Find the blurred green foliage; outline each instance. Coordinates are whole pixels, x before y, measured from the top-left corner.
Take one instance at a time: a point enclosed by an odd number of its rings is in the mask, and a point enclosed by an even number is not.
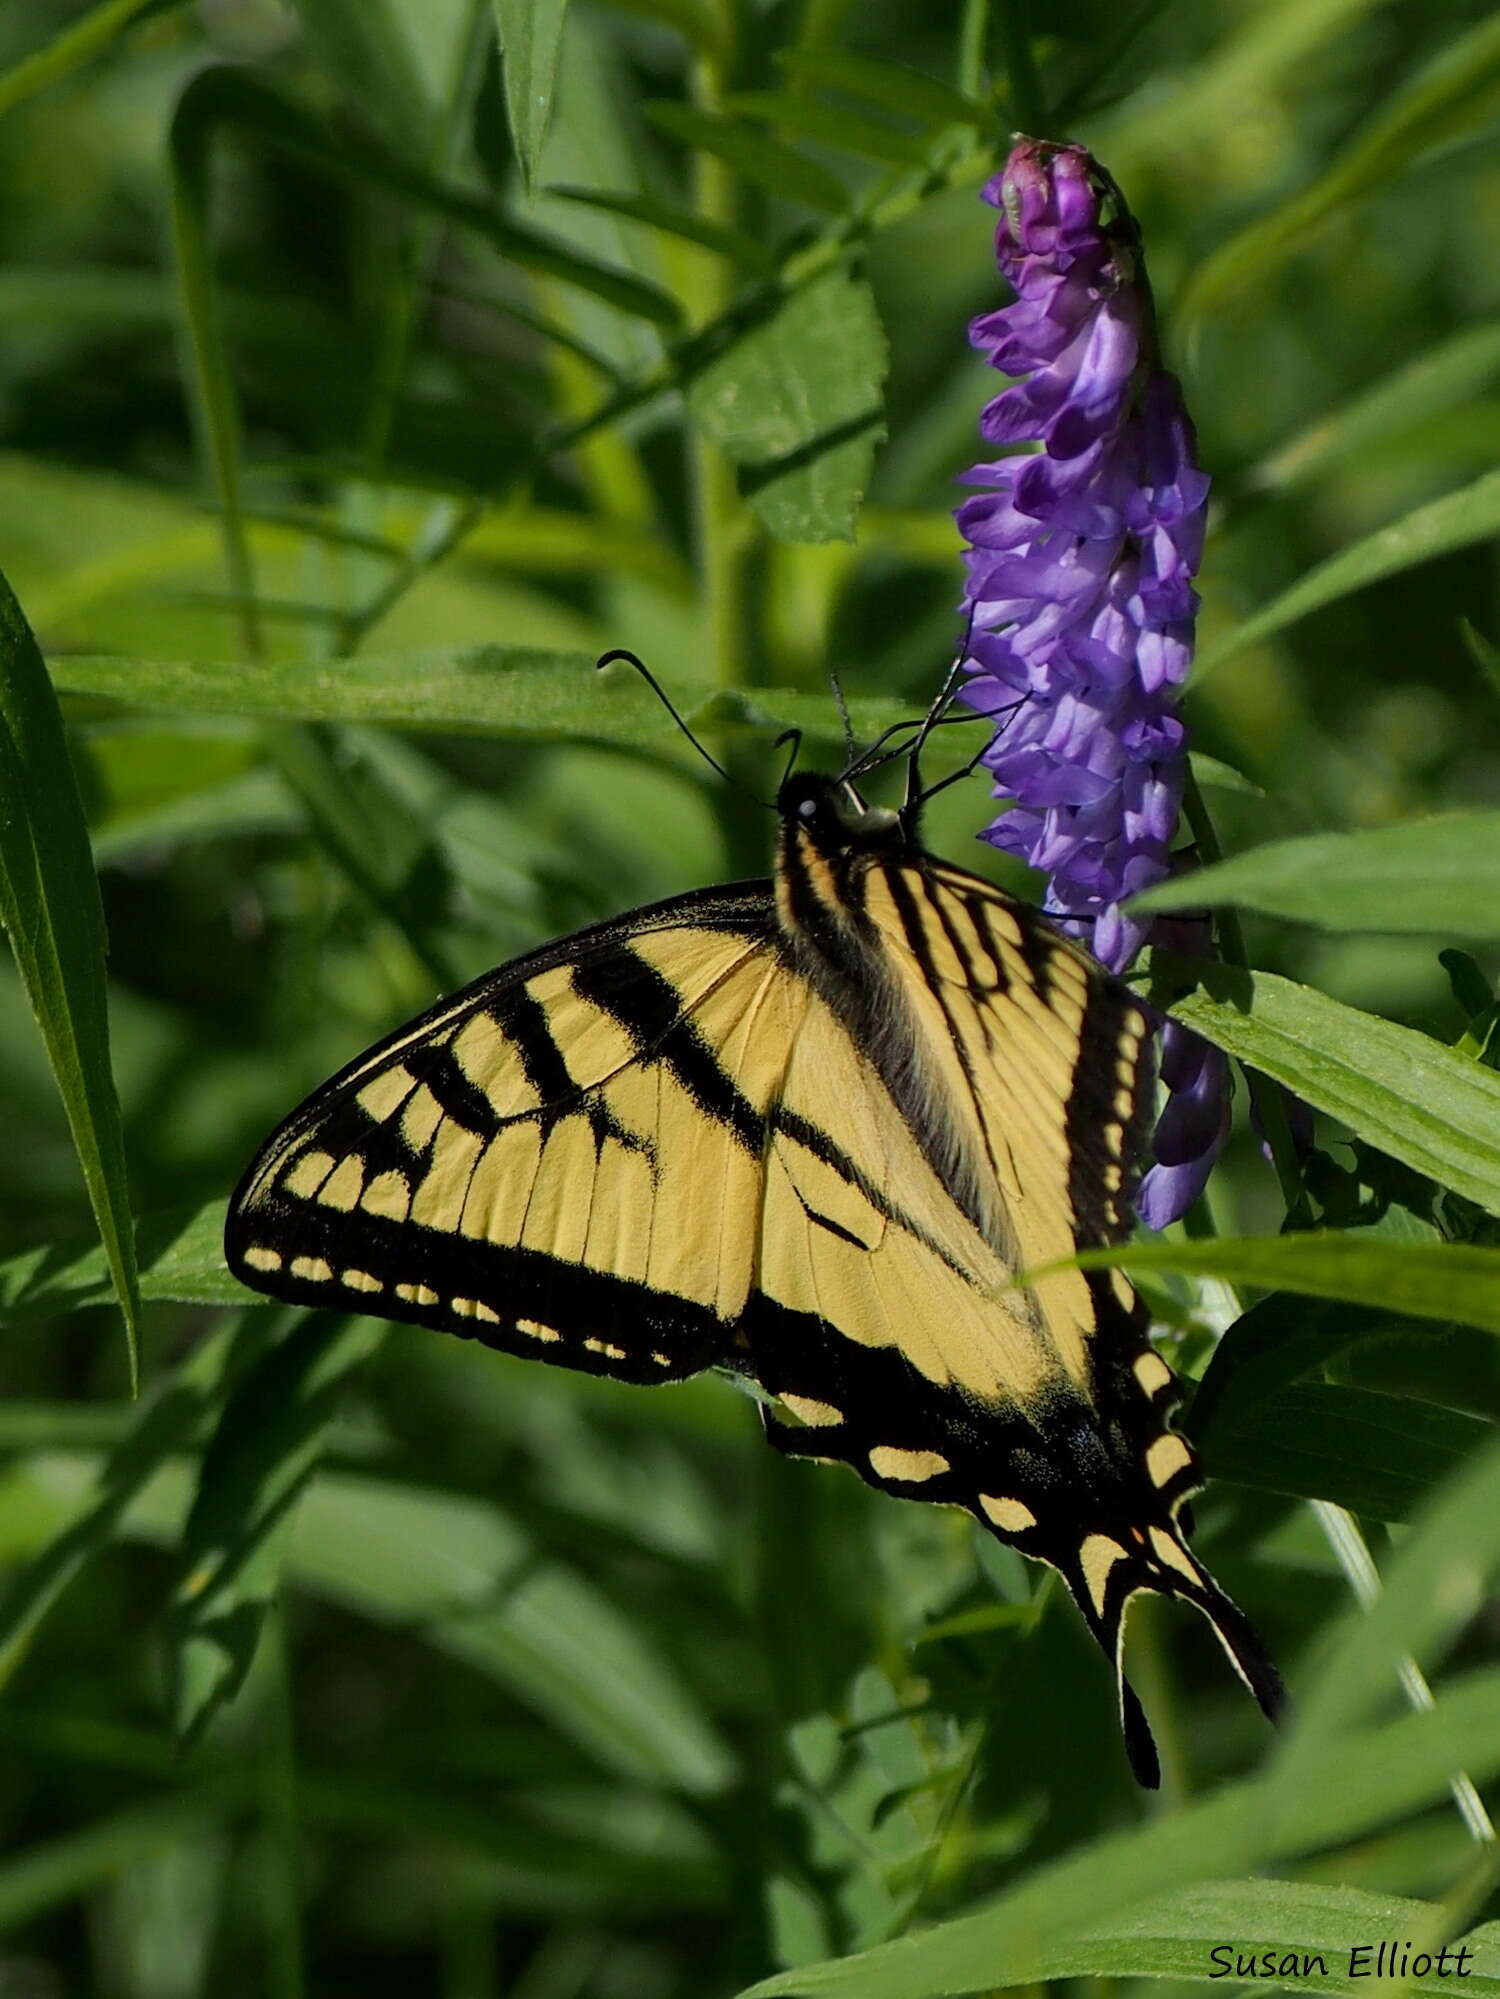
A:
[[[0,907],[17,949],[0,971],[0,1565],[0,1992],[133,1999],[429,1992],[459,1999],[709,1999],[746,1990],[921,1996],[1071,1979],[1203,1979],[1215,1941],[1280,1952],[1459,1934],[1485,1915],[1496,1877],[1482,1797],[1500,1771],[1500,1695],[1486,1585],[1500,1560],[1497,962],[1499,864],[1500,32],[1483,0],[972,0],[926,8],[704,0],[168,0],[11,0],[0,19],[0,563],[20,605],[0,635]],[[1323,1113],[1299,1188],[1279,1188],[1246,1121],[1183,1241],[1155,1246],[1139,1276],[1198,1395],[1189,1420],[1218,1479],[1199,1502],[1200,1546],[1284,1662],[1302,1712],[1274,1747],[1199,1627],[1146,1606],[1130,1642],[1168,1773],[1159,1811],[1132,1791],[1091,1641],[1045,1579],[953,1518],[765,1453],[750,1403],[718,1379],[648,1395],[400,1329],[248,1305],[218,1260],[221,1201],[259,1137],[326,1073],[441,989],[586,918],[765,865],[766,819],[695,764],[643,688],[591,658],[629,645],[755,788],[784,725],[838,741],[830,671],[869,733],[928,700],[954,644],[958,546],[949,513],[993,379],[965,345],[966,319],[997,300],[980,186],[1015,127],[1087,141],[1128,192],[1216,492],[1191,725],[1223,870],[1202,893],[1243,912],[1249,962],[1180,1001],[1184,1016]],[[987,799],[968,783],[934,807],[930,844],[982,868]],[[131,1296],[130,1217],[139,1218],[141,1400],[112,1296]],[[1482,1930],[1470,1990],[1500,1990],[1500,1943]],[[1274,1240],[1288,1199],[1327,1234]]]

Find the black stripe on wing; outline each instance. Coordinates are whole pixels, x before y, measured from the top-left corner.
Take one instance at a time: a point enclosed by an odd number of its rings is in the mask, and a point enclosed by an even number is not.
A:
[[[1125,1239],[1133,1223],[1132,1204],[1153,1106],[1154,1069],[1151,1040],[1140,1004],[1123,984],[1101,972],[1090,981],[1072,1083],[1065,1114],[1069,1164],[1069,1194],[1079,1247],[1107,1246]]]
[[[616,952],[597,955],[578,964],[572,977],[577,994],[614,1018],[632,1038],[638,1058],[664,1062],[701,1111],[723,1123],[752,1155],[759,1157],[765,1142],[765,1118],[740,1091],[682,1009],[681,997],[669,979],[626,947]]]
[[[516,1354],[647,1385],[684,1378],[728,1358],[734,1329],[707,1305],[537,1250],[492,1242],[359,1212],[357,1217],[274,1194],[256,1214],[256,1239],[295,1234],[296,1251],[275,1272],[251,1271],[254,1284],[292,1302],[325,1308],[334,1303],[376,1316],[441,1329]]]

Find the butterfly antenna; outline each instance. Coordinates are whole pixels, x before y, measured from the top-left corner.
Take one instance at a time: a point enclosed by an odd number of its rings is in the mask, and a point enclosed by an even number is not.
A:
[[[728,783],[735,783],[731,775],[696,737],[651,671],[639,657],[627,649],[617,648],[604,653],[595,662],[596,670],[601,670],[615,661],[623,661],[630,665],[648,684],[682,733],[702,758]]]
[[[950,703],[965,660],[968,656],[978,605],[971,604],[962,643],[945,677],[937,695],[927,712],[908,755],[907,793],[902,812],[903,821],[914,820],[923,801],[920,779],[919,760],[929,736]]]
[[[782,732],[774,741],[771,746],[774,751],[786,742],[791,744],[789,756],[778,787],[778,793],[790,777],[800,751],[804,732],[794,727]]]

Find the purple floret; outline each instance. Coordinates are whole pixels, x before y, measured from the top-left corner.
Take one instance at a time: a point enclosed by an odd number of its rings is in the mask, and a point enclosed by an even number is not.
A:
[[[1023,139],[983,194],[1000,212],[995,251],[1015,302],[972,321],[970,340],[1010,382],[981,412],[981,436],[1004,452],[964,475],[980,491],[956,511],[966,544],[968,643],[962,699],[995,719],[995,737],[983,757],[998,795],[1013,803],[981,836],[1050,876],[1048,908],[1112,970],[1126,969],[1151,927],[1120,905],[1167,874],[1186,773],[1186,734],[1174,708],[1191,663],[1208,480],[1196,463],[1194,434],[1176,378],[1160,367],[1135,227],[1112,184],[1083,148]],[[1156,1228],[1182,1215],[1201,1191],[1227,1131],[1228,1064],[1185,1028],[1167,1027],[1161,1072],[1170,1092],[1137,1206]]]

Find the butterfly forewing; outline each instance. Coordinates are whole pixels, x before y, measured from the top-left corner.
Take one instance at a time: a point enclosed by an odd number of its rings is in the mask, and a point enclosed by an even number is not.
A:
[[[269,1141],[232,1203],[225,1248],[232,1269],[256,1287],[308,1303],[339,1304],[469,1335],[512,1351],[641,1382],[681,1378],[724,1356],[750,1287],[756,1248],[765,1108],[779,1081],[801,987],[779,965],[765,887],[682,898],[550,948],[484,979],[381,1044],[318,1092]]]

